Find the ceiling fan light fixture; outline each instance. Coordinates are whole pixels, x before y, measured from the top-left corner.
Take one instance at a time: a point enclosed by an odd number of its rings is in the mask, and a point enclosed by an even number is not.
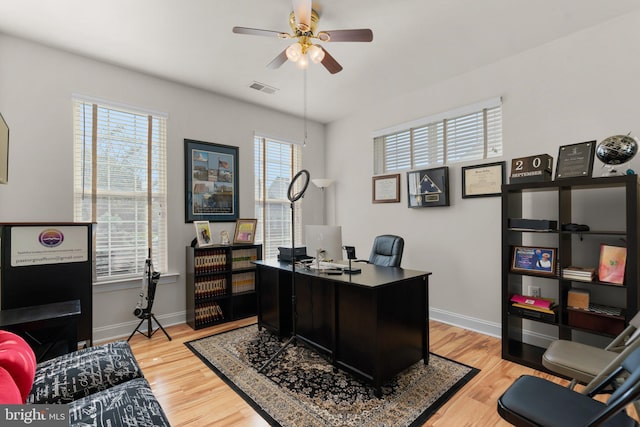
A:
[[[312,45],[308,50],[308,53],[311,60],[314,64],[318,64],[319,63],[323,60],[325,55],[324,51],[320,46],[316,45]]]
[[[307,55],[302,54],[296,63],[297,67],[301,69],[305,69],[308,67],[309,61]]]
[[[302,50],[302,46],[298,43],[295,43],[291,45],[286,49],[286,55],[289,60],[293,62],[296,62],[300,60],[303,56]]]

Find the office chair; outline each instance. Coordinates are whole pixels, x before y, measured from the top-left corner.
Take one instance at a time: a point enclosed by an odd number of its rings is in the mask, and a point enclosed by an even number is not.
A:
[[[578,382],[587,385],[581,392],[585,394],[590,393],[601,381],[617,368],[624,359],[640,345],[640,313],[637,313],[630,321],[628,326],[608,345],[604,349],[569,340],[554,340],[542,356],[542,363],[548,370],[565,377],[573,379],[568,388],[573,389]]]
[[[371,252],[368,260],[358,260],[358,262],[365,262],[379,266],[400,267],[404,246],[404,242],[403,238],[395,235],[380,235],[375,238]]]
[[[624,412],[625,407],[640,397],[640,347],[629,354],[622,364],[595,387],[588,396],[542,378],[528,375],[521,376],[508,388],[498,400],[497,409],[500,416],[512,425],[520,427],[547,426],[569,427],[576,426],[638,426],[638,423]],[[627,375],[626,379],[611,395],[606,404],[592,398],[621,377]]]

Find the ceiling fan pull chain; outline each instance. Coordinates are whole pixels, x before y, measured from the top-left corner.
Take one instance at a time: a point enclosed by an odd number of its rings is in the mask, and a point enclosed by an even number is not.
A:
[[[304,104],[303,109],[304,131],[303,147],[306,147],[307,137],[307,69],[304,69],[303,72],[303,100]]]

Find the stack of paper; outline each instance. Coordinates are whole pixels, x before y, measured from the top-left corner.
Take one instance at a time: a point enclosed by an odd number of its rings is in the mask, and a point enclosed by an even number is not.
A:
[[[573,266],[569,266],[562,270],[562,277],[565,279],[583,281],[593,281],[595,277],[596,270],[593,268]]]

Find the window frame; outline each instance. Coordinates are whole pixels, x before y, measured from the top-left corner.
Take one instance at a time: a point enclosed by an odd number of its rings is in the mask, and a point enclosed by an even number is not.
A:
[[[502,100],[497,97],[438,114],[422,118],[376,131],[372,134],[374,145],[374,174],[385,174],[414,169],[440,166],[455,163],[476,160],[482,160],[503,156],[502,133]],[[464,154],[465,150],[481,151],[482,154]],[[451,132],[459,133],[459,138],[451,138]],[[475,142],[482,136],[482,147]]]
[[[94,223],[93,253],[96,264],[93,280],[97,284],[125,281],[143,276],[150,248],[154,270],[165,272],[168,267],[167,206],[167,115],[117,103],[78,95],[72,97],[74,162],[73,197],[74,220]],[[100,154],[105,146],[117,147],[145,157],[133,160],[127,167],[117,166],[131,180],[121,179],[115,184],[105,184],[100,173],[106,164],[110,174],[115,173],[113,169],[114,153]],[[115,215],[123,215],[119,221],[100,221],[98,211],[102,202],[110,206],[107,211],[111,217],[111,209],[119,197],[127,205]],[[114,251],[118,251],[119,259],[125,266],[122,272],[114,268]],[[99,253],[107,252],[106,269],[101,270]],[[111,246],[115,241],[115,232],[121,236],[120,246]],[[104,120],[111,115],[120,118],[121,122],[115,119],[110,124]],[[136,232],[126,234],[127,224]],[[116,126],[122,134],[114,138]],[[112,227],[119,224],[124,226],[118,231]],[[129,213],[134,219],[124,218],[124,213]],[[126,187],[129,183],[134,190],[129,191]],[[92,110],[87,118],[87,107]]]
[[[291,246],[291,203],[288,199],[287,192],[289,184],[295,175],[302,168],[302,147],[298,144],[256,134],[254,138],[255,214],[257,220],[256,235],[256,242],[263,244],[263,258],[268,259],[277,257],[277,246]],[[303,198],[296,202],[294,211],[295,215],[295,246],[301,245],[302,240],[302,222]],[[289,151],[280,156],[281,159],[288,156],[290,164],[282,162],[271,162],[267,156],[267,152],[269,148],[267,143],[279,145],[280,150],[285,149]],[[287,176],[278,176],[274,178],[263,178],[272,174],[274,170],[267,170],[270,162],[275,170],[284,166],[288,167]],[[273,219],[273,227],[268,228],[265,218],[270,213],[266,211],[272,211],[274,215],[281,214],[282,220]],[[267,209],[267,205],[273,207],[273,209]]]

